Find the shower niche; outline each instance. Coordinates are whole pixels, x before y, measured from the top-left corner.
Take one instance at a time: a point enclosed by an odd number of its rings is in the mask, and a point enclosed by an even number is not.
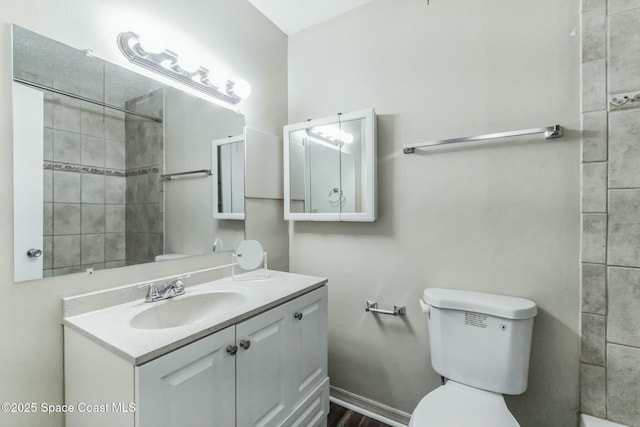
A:
[[[376,119],[375,109],[363,110],[284,126],[284,164],[285,220],[302,221],[324,221],[373,222],[377,219],[376,198],[377,164]]]

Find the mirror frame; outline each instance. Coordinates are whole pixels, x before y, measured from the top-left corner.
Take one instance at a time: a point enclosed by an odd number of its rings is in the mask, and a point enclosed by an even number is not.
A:
[[[242,213],[223,213],[218,211],[218,199],[219,195],[218,190],[219,181],[218,158],[218,148],[220,146],[237,142],[244,142],[244,154],[245,158],[244,162],[245,166],[244,174],[245,182],[243,188],[243,198],[247,197],[246,196],[246,138],[246,126],[244,126],[242,135],[233,136],[212,141],[212,165],[211,169],[213,177],[213,216],[215,219],[232,220],[245,220],[245,208]]]
[[[377,199],[376,195],[377,187],[377,117],[373,108],[352,112],[288,125],[283,127],[284,141],[284,219],[291,221],[334,221],[357,222],[374,222],[377,218]],[[351,213],[309,213],[291,212],[290,149],[290,133],[318,126],[329,125],[361,119],[365,121],[363,138],[365,153],[362,176],[363,212]]]

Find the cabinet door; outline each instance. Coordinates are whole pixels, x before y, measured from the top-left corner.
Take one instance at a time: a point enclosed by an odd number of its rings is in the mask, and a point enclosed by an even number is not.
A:
[[[300,297],[287,304],[289,319],[292,323],[289,353],[292,357],[290,380],[291,380],[291,389],[294,394],[292,401],[294,405],[314,390],[327,376],[327,286],[323,287]]]
[[[136,368],[136,427],[235,427],[235,357],[226,352],[226,346],[235,344],[235,327],[230,327]]]
[[[244,427],[262,426],[261,427],[279,426],[291,409],[287,399],[288,395],[288,377],[291,373],[291,367],[287,365],[286,343],[289,338],[287,334],[287,312],[281,306],[241,323],[236,326],[236,334],[238,349],[236,364],[236,390],[237,400],[236,407],[237,427]],[[250,344],[242,346],[244,340]]]
[[[325,221],[354,221],[371,222],[376,220],[377,216],[376,190],[377,170],[376,116],[375,109],[369,109],[322,118],[285,126],[283,130],[284,136],[284,220]]]

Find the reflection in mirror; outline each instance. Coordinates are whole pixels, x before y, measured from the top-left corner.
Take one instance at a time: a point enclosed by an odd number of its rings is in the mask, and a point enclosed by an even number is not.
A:
[[[364,150],[362,140],[364,120],[360,119],[347,122],[341,122],[318,126],[296,131],[290,134],[291,212],[298,213],[353,213],[362,212],[362,192],[360,188]]]
[[[288,190],[285,202],[285,218],[294,220],[343,221],[375,221],[375,113],[372,109],[285,126],[285,159],[288,159]]]
[[[213,184],[214,217],[220,219],[228,219],[243,220],[245,203],[244,199],[245,163],[245,152],[244,135],[243,135],[212,141],[213,166],[214,186]]]
[[[241,115],[65,45],[14,25],[13,30],[14,80],[14,147],[37,147],[31,150],[15,149],[14,170],[30,171],[14,177],[14,213],[25,221],[15,223],[15,281],[27,280],[94,269],[117,267],[154,261],[163,255],[167,258],[210,253],[214,250],[232,250],[244,237],[244,221],[218,221],[213,218],[212,178],[207,175],[181,177],[161,182],[161,174],[212,169],[211,140],[242,133],[245,118]],[[28,249],[43,249],[42,257],[28,257]],[[32,135],[27,131],[36,126],[42,130]]]

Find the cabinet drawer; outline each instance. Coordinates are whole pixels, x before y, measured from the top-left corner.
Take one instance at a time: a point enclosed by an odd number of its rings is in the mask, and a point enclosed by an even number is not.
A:
[[[329,410],[329,378],[325,378],[323,382],[317,386],[307,398],[293,410],[291,414],[280,427],[318,427],[327,425],[327,418]]]

